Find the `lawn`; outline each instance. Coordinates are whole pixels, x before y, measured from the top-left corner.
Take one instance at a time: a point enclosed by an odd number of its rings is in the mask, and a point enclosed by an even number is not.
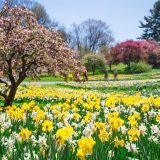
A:
[[[146,73],[134,74],[123,74],[125,73],[118,74],[118,80],[137,80],[154,79],[160,79],[160,69],[152,69],[152,70]],[[46,81],[44,82],[55,82],[64,81],[63,77],[57,76],[56,77],[54,76],[43,75],[43,77],[42,75],[38,81],[42,82]],[[98,71],[97,71],[95,75],[93,76],[91,72],[88,73],[89,82],[90,81],[104,81],[104,74]],[[108,80],[114,80],[114,76],[113,73],[109,73],[108,78],[109,76]],[[35,81],[30,78],[26,78],[25,81],[26,82],[30,82]],[[72,81],[72,76],[69,76],[69,81]]]

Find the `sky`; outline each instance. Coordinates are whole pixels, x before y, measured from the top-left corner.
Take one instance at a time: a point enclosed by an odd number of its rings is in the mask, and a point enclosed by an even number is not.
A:
[[[140,25],[139,21],[142,20],[143,22],[144,16],[145,16],[149,15],[149,11],[157,0],[36,0],[39,2],[44,6],[51,19],[54,19],[64,26],[65,26],[68,31],[73,23],[79,24],[84,21],[89,19],[90,18],[103,21],[108,25],[109,25],[111,30],[112,30],[114,38],[115,38],[116,42],[119,42],[124,41],[128,39],[137,39],[142,33],[142,29],[138,27]],[[0,5],[3,1],[5,0],[0,0]]]
[[[143,30],[138,27],[140,22],[138,21],[143,20],[144,16],[149,15],[149,9],[151,9],[156,1],[157,0],[36,0],[39,2],[44,5],[47,11],[51,18],[52,19],[54,19],[58,21],[62,24],[63,24],[68,30],[72,24],[75,23],[79,24],[80,23],[90,18],[101,20],[107,23],[112,31],[116,41],[118,42],[123,41],[129,39],[135,39],[139,37],[141,35],[142,31]]]

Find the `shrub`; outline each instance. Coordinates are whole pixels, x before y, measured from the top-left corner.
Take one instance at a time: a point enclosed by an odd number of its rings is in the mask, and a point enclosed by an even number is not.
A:
[[[92,72],[93,75],[95,75],[96,70],[98,70],[104,73],[105,73],[106,69],[105,62],[104,58],[99,55],[91,54],[87,54],[89,55],[85,55],[82,60],[83,65],[85,66],[87,70]]]
[[[128,67],[127,66],[126,71],[130,72],[131,73],[141,73],[150,71],[152,68],[152,66],[144,62],[139,62],[135,63],[137,62],[132,62],[130,65],[130,71]]]
[[[127,65],[122,63],[120,63],[118,64],[113,66],[113,71],[117,70],[118,72],[119,73],[124,74],[122,73],[126,73],[126,69]]]

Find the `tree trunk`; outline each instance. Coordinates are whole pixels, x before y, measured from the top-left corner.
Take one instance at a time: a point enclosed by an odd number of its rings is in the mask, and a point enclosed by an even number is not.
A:
[[[92,69],[93,77],[95,75],[96,67],[95,63],[94,65],[93,63]]]
[[[128,64],[128,69],[130,73],[131,70],[130,61]]]
[[[110,62],[109,67],[110,73],[112,70],[112,64]]]
[[[13,101],[15,97],[16,92],[18,87],[15,85],[16,86],[12,86],[10,90],[9,94],[6,98],[5,100],[4,107],[11,106],[12,106]]]
[[[94,77],[95,73],[95,69],[92,70],[92,74]]]

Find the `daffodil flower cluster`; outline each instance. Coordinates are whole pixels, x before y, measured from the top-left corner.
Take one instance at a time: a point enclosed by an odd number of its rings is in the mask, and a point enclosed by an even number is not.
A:
[[[152,158],[157,159],[160,155],[159,149],[160,149],[160,96],[151,96],[147,97],[143,96],[139,93],[131,95],[126,93],[116,93],[104,94],[91,91],[89,92],[82,90],[77,91],[68,89],[46,89],[36,87],[38,93],[29,89],[20,88],[17,98],[28,96],[29,97],[34,97],[32,101],[18,105],[8,106],[5,112],[0,113],[0,159],[5,160],[12,160],[21,159],[28,160],[32,159],[37,160],[43,159],[48,160],[55,159],[59,160],[68,159],[72,160],[99,159],[104,159],[108,160],[112,158],[116,160],[129,159],[148,159]],[[44,105],[40,105],[36,99],[47,100],[48,104]]]

